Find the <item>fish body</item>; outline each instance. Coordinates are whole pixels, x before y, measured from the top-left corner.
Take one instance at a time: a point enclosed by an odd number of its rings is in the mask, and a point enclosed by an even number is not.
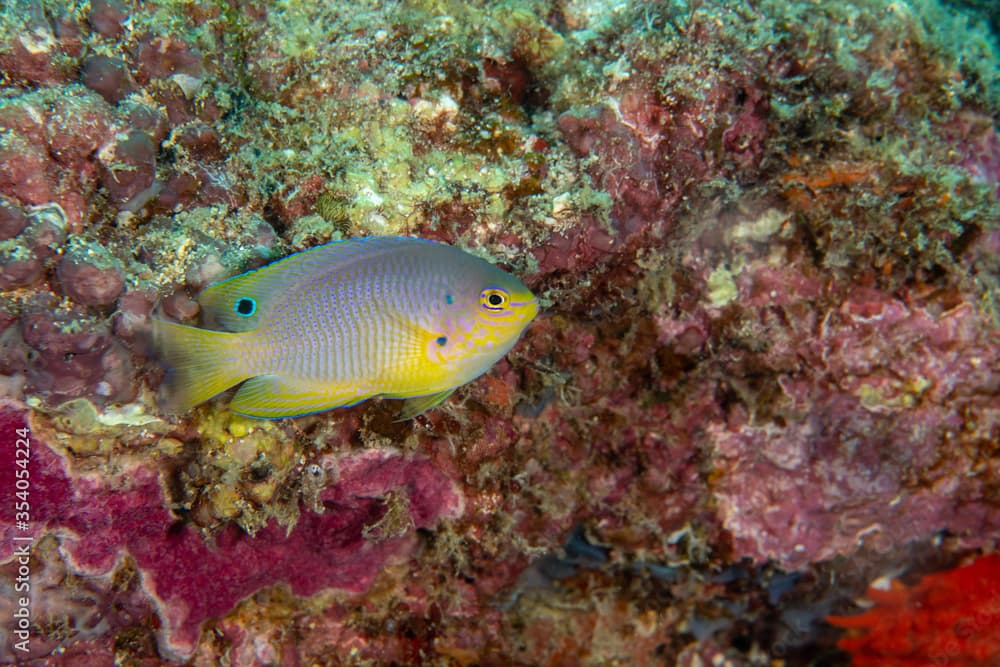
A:
[[[256,418],[292,417],[355,404],[376,396],[409,400],[403,418],[416,415],[444,400],[453,390],[484,373],[510,350],[539,310],[537,300],[518,278],[455,247],[420,239],[401,237],[367,237],[319,246],[208,287],[199,298],[205,322],[217,331],[154,320],[154,342],[167,364],[166,394],[170,408],[182,412],[243,381],[230,404],[234,412]]]

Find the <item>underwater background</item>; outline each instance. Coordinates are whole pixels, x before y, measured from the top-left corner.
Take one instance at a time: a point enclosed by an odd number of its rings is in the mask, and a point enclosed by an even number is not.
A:
[[[0,13],[0,604],[0,663],[41,666],[268,665],[639,665],[1000,666],[1000,185],[1000,10],[993,1],[597,0],[425,1],[402,2],[7,0]],[[459,246],[520,277],[544,308],[506,358],[440,406],[413,420],[396,422],[396,406],[380,401],[295,419],[260,422],[231,414],[224,396],[180,416],[163,412],[156,396],[165,375],[149,336],[153,316],[198,324],[198,293],[214,282],[326,242],[371,235],[416,236]]]

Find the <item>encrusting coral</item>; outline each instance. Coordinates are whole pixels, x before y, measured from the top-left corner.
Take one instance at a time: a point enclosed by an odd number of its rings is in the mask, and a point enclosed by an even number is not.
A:
[[[853,655],[853,665],[881,665],[887,667],[916,667],[948,664],[957,667],[987,665],[993,663],[1000,652],[1000,639],[996,632],[1000,619],[1000,555],[992,554],[950,571],[926,575],[916,584],[908,587],[892,579],[888,588],[870,587],[866,595],[876,604],[872,609],[853,616],[830,616],[829,623],[852,631],[852,635],[839,640],[838,645]]]

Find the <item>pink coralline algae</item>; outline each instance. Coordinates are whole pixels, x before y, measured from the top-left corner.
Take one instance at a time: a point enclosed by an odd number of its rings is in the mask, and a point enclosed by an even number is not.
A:
[[[56,275],[63,292],[79,304],[89,306],[106,306],[114,303],[124,288],[120,264],[110,255],[98,247],[85,252],[71,248],[63,256],[56,268]]]
[[[48,395],[55,403],[87,395],[97,402],[131,400],[136,395],[132,358],[123,343],[111,335],[109,324],[75,309],[58,309],[51,299],[43,299],[26,305],[18,322],[7,322],[0,337],[0,371],[23,382],[23,393]]]
[[[0,123],[12,133],[0,146],[0,193],[28,205],[59,204],[72,230],[79,230],[94,213],[89,207],[96,192],[105,193],[118,211],[134,212],[151,203],[166,211],[195,202],[204,203],[220,200],[232,201],[233,194],[213,187],[217,178],[208,167],[221,155],[187,150],[184,155],[197,158],[180,168],[157,169],[161,143],[169,129],[202,117],[215,118],[219,110],[213,106],[195,109],[190,99],[206,74],[199,51],[178,40],[148,37],[128,59],[92,54],[79,65],[79,83],[68,84],[64,89],[41,88],[16,98],[0,101]],[[115,33],[122,28],[116,18],[123,8],[111,10],[112,2],[92,9],[91,17],[100,16],[98,32]],[[46,49],[72,50],[72,34],[46,35]],[[43,82],[48,75],[31,68],[11,67],[7,72]],[[140,85],[156,87],[154,97],[130,97]],[[33,45],[33,59],[51,61],[54,57]],[[23,40],[16,40],[15,52],[24,47]],[[11,54],[0,48],[0,59]]]
[[[5,240],[17,236],[24,228],[28,223],[28,218],[18,203],[6,197],[0,197],[0,240]]]
[[[14,466],[4,466],[0,481],[0,500],[3,504],[0,562],[9,561],[17,545],[15,536],[39,538],[46,534],[57,536],[60,550],[70,570],[82,577],[105,577],[121,566],[123,557],[131,558],[142,578],[142,587],[160,616],[159,644],[164,654],[181,658],[192,654],[205,620],[227,614],[239,600],[262,588],[286,584],[294,595],[307,596],[328,588],[358,593],[367,589],[377,574],[393,560],[406,557],[415,545],[412,528],[431,528],[440,518],[460,512],[460,501],[450,483],[425,460],[384,451],[337,457],[314,465],[336,468],[340,476],[317,495],[324,512],[304,511],[292,530],[272,522],[251,537],[231,525],[209,539],[182,523],[169,511],[159,474],[143,465],[127,465],[117,474],[104,478],[74,473],[65,458],[42,442],[31,441],[31,531],[16,530],[14,519]],[[406,497],[411,530],[384,535],[371,531],[387,511],[383,498],[392,491]],[[28,427],[27,413],[20,404],[5,402],[0,408],[4,460],[14,461],[15,429]]]
[[[989,184],[996,184],[998,197],[1000,194],[1000,133],[995,126],[995,120],[988,116],[970,111],[959,112],[943,129],[943,133],[955,146],[959,165],[968,170],[975,180]]]
[[[113,201],[134,210],[143,204],[148,200],[148,196],[137,202],[133,199],[153,186],[156,162],[156,147],[146,133],[140,130],[134,130],[117,136],[108,144],[103,146],[99,154],[101,181]]]
[[[79,86],[72,86],[63,94],[56,96],[45,90],[0,103],[0,122],[14,132],[12,141],[8,142],[0,174],[0,192],[25,204],[37,206],[59,204],[71,229],[79,229],[87,215],[87,199],[96,191],[98,175],[95,155],[114,135],[112,110],[100,97]]]
[[[651,90],[639,87],[625,90],[610,103],[584,112],[568,112],[559,117],[559,127],[576,154],[597,157],[590,173],[615,202],[613,212],[621,237],[626,239],[650,224],[668,219],[692,184],[728,171],[754,167],[760,160],[767,135],[766,117],[768,106],[765,94],[749,85],[718,84],[709,87],[711,95],[701,99],[667,102]],[[713,135],[722,136],[722,145],[712,145]]]
[[[98,93],[110,104],[117,103],[134,89],[135,85],[131,80],[126,64],[120,60],[97,55],[89,58],[83,64],[81,74],[81,82],[88,88]]]
[[[797,311],[794,293],[778,297],[787,311],[799,313],[789,329],[777,328],[766,310],[757,325],[771,332],[768,364],[789,371],[778,380],[785,407],[772,423],[754,424],[751,415],[739,409],[709,429],[720,476],[715,483],[723,525],[732,533],[736,552],[760,560],[772,559],[792,568],[854,551],[862,543],[880,550],[944,529],[975,544],[1000,529],[1000,510],[978,502],[990,485],[976,458],[943,451],[957,434],[983,425],[980,438],[989,439],[1000,415],[995,402],[986,398],[1000,389],[1000,375],[988,359],[997,359],[1000,351],[996,338],[983,334],[983,325],[971,304],[962,303],[945,312],[934,312],[919,303],[907,303],[870,289],[857,289],[836,308],[822,315]]]

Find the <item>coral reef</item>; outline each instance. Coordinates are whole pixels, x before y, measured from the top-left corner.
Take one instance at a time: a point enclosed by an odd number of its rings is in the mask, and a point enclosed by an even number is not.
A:
[[[300,476],[325,478],[312,483],[311,508],[297,517],[294,527],[282,526],[272,519],[249,535],[232,523],[206,541],[196,530],[177,523],[168,510],[157,472],[141,465],[128,466],[119,461],[118,470],[97,478],[70,470],[65,460],[41,441],[32,442],[34,469],[31,478],[32,532],[21,537],[59,536],[59,556],[77,577],[119,579],[130,568],[160,618],[159,646],[166,657],[187,657],[194,651],[203,621],[231,610],[236,602],[266,585],[285,583],[294,594],[307,596],[325,588],[364,591],[388,562],[414,548],[413,530],[434,525],[442,516],[455,515],[461,508],[461,501],[446,478],[427,461],[382,449],[337,457],[324,457],[301,468]],[[27,426],[26,416],[14,403],[2,406],[2,423],[8,432]],[[15,506],[13,469],[5,470],[0,498],[7,507]],[[35,618],[41,627],[57,621],[63,612],[55,601],[48,615]],[[49,651],[58,643],[56,633],[37,633]],[[8,537],[0,558],[8,560],[16,543]],[[14,461],[14,439],[6,439],[4,457]],[[104,618],[105,630],[117,630],[114,618]],[[46,428],[37,422],[30,425],[33,432],[44,433]],[[267,484],[267,474],[257,474],[259,484]]]
[[[849,638],[824,621],[883,575],[945,571],[969,561],[992,564],[1000,533],[1000,132],[1000,48],[976,2],[633,1],[332,3],[13,0],[0,19],[0,573],[5,618],[21,612],[15,596],[22,564],[30,575],[30,652],[13,648],[17,625],[5,625],[2,660],[36,665],[395,664],[472,665],[850,664],[886,626],[880,610],[846,623],[877,629]],[[254,422],[229,414],[225,397],[183,415],[165,415],[156,397],[164,375],[149,339],[151,317],[198,322],[198,293],[209,283],[332,239],[404,233],[459,245],[521,276],[546,307],[508,357],[439,408],[406,423],[378,403],[280,422]],[[905,592],[871,594],[897,611],[949,578],[933,574]],[[15,515],[21,477],[30,479],[30,521]]]

